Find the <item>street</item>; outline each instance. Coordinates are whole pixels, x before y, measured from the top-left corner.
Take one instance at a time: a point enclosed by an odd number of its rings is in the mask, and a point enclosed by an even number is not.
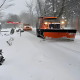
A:
[[[3,54],[6,59],[2,66],[0,66],[0,80],[80,80],[80,35],[76,35],[76,37],[74,41],[60,40],[47,40],[43,41],[43,39],[36,36],[35,29],[33,29],[33,32],[29,31],[28,32],[24,32],[21,34],[21,38],[20,35],[17,33],[13,34],[12,37],[14,37],[14,41],[12,42],[12,46],[9,46],[6,42],[8,39],[9,41],[10,36],[4,36],[6,35],[1,36],[0,34],[0,49],[3,49]]]

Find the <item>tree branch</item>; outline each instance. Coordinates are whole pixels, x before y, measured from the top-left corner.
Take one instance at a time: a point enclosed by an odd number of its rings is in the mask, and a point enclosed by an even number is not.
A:
[[[4,0],[4,1],[0,7],[1,9],[2,7],[6,1],[7,0]]]
[[[0,10],[1,11],[6,9],[12,6],[14,6],[14,4],[9,4],[11,5],[8,5],[5,7],[1,9]]]
[[[27,6],[30,11],[31,7],[26,0],[25,0],[26,4],[26,8]]]

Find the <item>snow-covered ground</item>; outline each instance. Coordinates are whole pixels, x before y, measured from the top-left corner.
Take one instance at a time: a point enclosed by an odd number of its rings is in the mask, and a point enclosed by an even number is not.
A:
[[[21,38],[20,35],[17,33],[11,36],[14,37],[14,41],[12,42],[12,46],[9,46],[6,42],[8,39],[9,41],[10,36],[4,36],[6,35],[1,36],[0,34],[0,49],[3,49],[3,54],[6,59],[6,60],[0,68],[0,80],[80,80],[80,35],[76,35],[75,41],[68,41],[56,40],[58,41],[52,40],[48,40],[44,41],[40,38],[36,38],[35,27],[32,32],[23,32]],[[3,35],[3,32],[2,33]]]

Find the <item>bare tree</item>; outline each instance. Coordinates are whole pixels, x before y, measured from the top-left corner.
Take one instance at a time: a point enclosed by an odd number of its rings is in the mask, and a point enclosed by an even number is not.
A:
[[[19,15],[21,22],[22,23],[30,24],[30,16],[29,18],[30,14],[28,13],[27,13],[25,11],[23,12]]]
[[[10,4],[12,3],[8,4],[6,3],[10,2],[14,0],[8,1],[10,0],[3,0],[1,4],[0,5],[0,11],[8,8],[11,6],[15,5],[14,4]],[[6,4],[6,5],[5,6],[5,4]]]
[[[14,4],[11,3],[11,1],[13,1],[13,0],[10,1],[10,0],[2,0],[2,3],[0,3],[0,19],[2,19],[3,16],[4,16],[4,13],[2,13],[2,10],[4,10],[14,5]],[[1,2],[1,1],[0,1]],[[10,3],[9,3],[10,2]]]
[[[65,0],[46,0],[45,3],[45,15],[48,16],[52,16],[57,17],[59,14],[59,17],[62,13],[64,8],[64,4]]]
[[[62,13],[63,15],[64,6],[65,8],[64,4],[65,6],[65,0],[62,0],[62,4],[60,12],[58,16],[59,17],[61,17]]]
[[[36,8],[36,6],[34,6],[33,0],[30,0],[30,3],[25,0],[26,2],[26,6],[28,9],[30,14],[29,18],[30,16],[30,23],[33,27],[33,13]]]
[[[38,12],[39,16],[44,16],[45,12],[45,0],[37,0],[37,4]]]

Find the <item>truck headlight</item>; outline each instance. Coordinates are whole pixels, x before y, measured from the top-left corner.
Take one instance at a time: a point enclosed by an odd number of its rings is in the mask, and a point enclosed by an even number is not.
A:
[[[64,20],[63,22],[62,20],[61,24],[65,24]]]
[[[43,23],[46,24],[47,24],[47,22]]]

